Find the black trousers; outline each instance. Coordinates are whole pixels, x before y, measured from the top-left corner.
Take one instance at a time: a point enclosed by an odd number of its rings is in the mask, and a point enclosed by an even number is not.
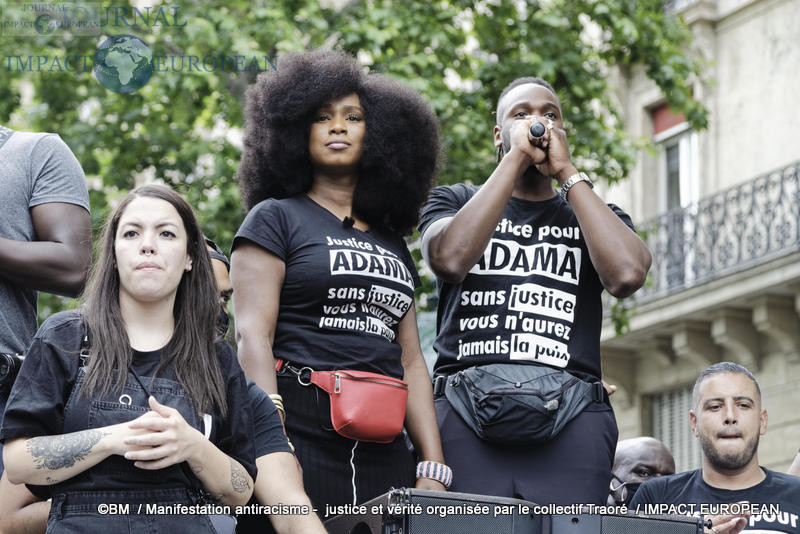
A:
[[[392,443],[382,444],[353,441],[338,434],[332,429],[328,394],[314,385],[306,386],[300,385],[295,374],[278,374],[278,386],[286,411],[286,431],[295,448],[295,452],[302,467],[305,489],[320,516],[325,519],[327,505],[359,504],[385,493],[393,487],[413,487],[415,480],[415,463],[402,433]]]
[[[443,394],[434,399],[446,463],[453,469],[452,491],[518,498],[541,504],[606,504],[618,432],[613,410],[607,403],[593,404],[566,425],[555,439],[547,443],[531,446],[511,446],[488,443],[478,437],[452,408]]]

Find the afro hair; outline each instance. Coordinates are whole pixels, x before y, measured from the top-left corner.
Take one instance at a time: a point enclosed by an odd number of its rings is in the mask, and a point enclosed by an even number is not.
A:
[[[370,225],[381,226],[401,234],[409,233],[417,223],[419,211],[435,181],[440,167],[440,146],[438,121],[427,102],[414,90],[383,75],[368,74],[352,56],[334,51],[316,50],[282,57],[277,71],[262,73],[246,93],[244,151],[238,172],[242,202],[247,211],[266,198],[285,198],[306,192],[311,188],[313,171],[308,149],[310,128],[316,111],[326,103],[353,93],[358,94],[364,113],[366,129],[363,154],[359,166],[359,176],[354,195],[353,211]]]

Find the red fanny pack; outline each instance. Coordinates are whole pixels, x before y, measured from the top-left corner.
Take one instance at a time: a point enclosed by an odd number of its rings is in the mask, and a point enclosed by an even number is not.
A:
[[[311,382],[327,392],[330,398],[330,411],[333,427],[340,435],[354,440],[381,443],[390,443],[403,429],[408,393],[408,385],[402,380],[379,374],[361,371],[341,370],[339,371],[315,371],[311,373]]]
[[[408,394],[408,384],[402,380],[376,373],[348,370],[311,371],[309,381],[328,393],[330,398],[330,414],[334,430],[344,437],[359,441],[382,443],[391,443],[402,430],[405,417]],[[311,385],[300,378],[300,371],[287,366],[290,371],[298,375],[298,381],[304,385]],[[279,369],[285,362],[280,362],[275,366]]]

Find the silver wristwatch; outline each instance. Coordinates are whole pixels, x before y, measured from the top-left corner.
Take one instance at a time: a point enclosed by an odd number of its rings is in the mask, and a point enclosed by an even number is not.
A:
[[[566,182],[561,186],[561,194],[565,201],[567,199],[567,195],[569,191],[575,184],[579,182],[584,181],[588,184],[590,188],[594,187],[592,182],[586,174],[582,172],[578,172],[568,178]]]

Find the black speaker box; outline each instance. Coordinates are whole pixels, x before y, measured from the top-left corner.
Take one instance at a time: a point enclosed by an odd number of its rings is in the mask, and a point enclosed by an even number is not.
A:
[[[402,488],[392,490],[353,509],[351,513],[336,516],[323,523],[330,534],[703,534],[702,520],[696,517],[672,516],[601,515],[584,513],[571,515],[539,515],[532,512],[539,509],[535,503],[516,499],[483,495]]]
[[[543,517],[523,512],[533,503],[516,499],[461,493],[402,488],[393,490],[361,505],[359,513],[339,515],[323,523],[330,534],[462,534],[469,533],[494,534],[547,534],[543,530]]]
[[[698,517],[674,516],[652,516],[644,517],[631,514],[627,515],[603,514],[578,514],[574,515],[549,515],[550,534],[703,534],[702,520]]]

